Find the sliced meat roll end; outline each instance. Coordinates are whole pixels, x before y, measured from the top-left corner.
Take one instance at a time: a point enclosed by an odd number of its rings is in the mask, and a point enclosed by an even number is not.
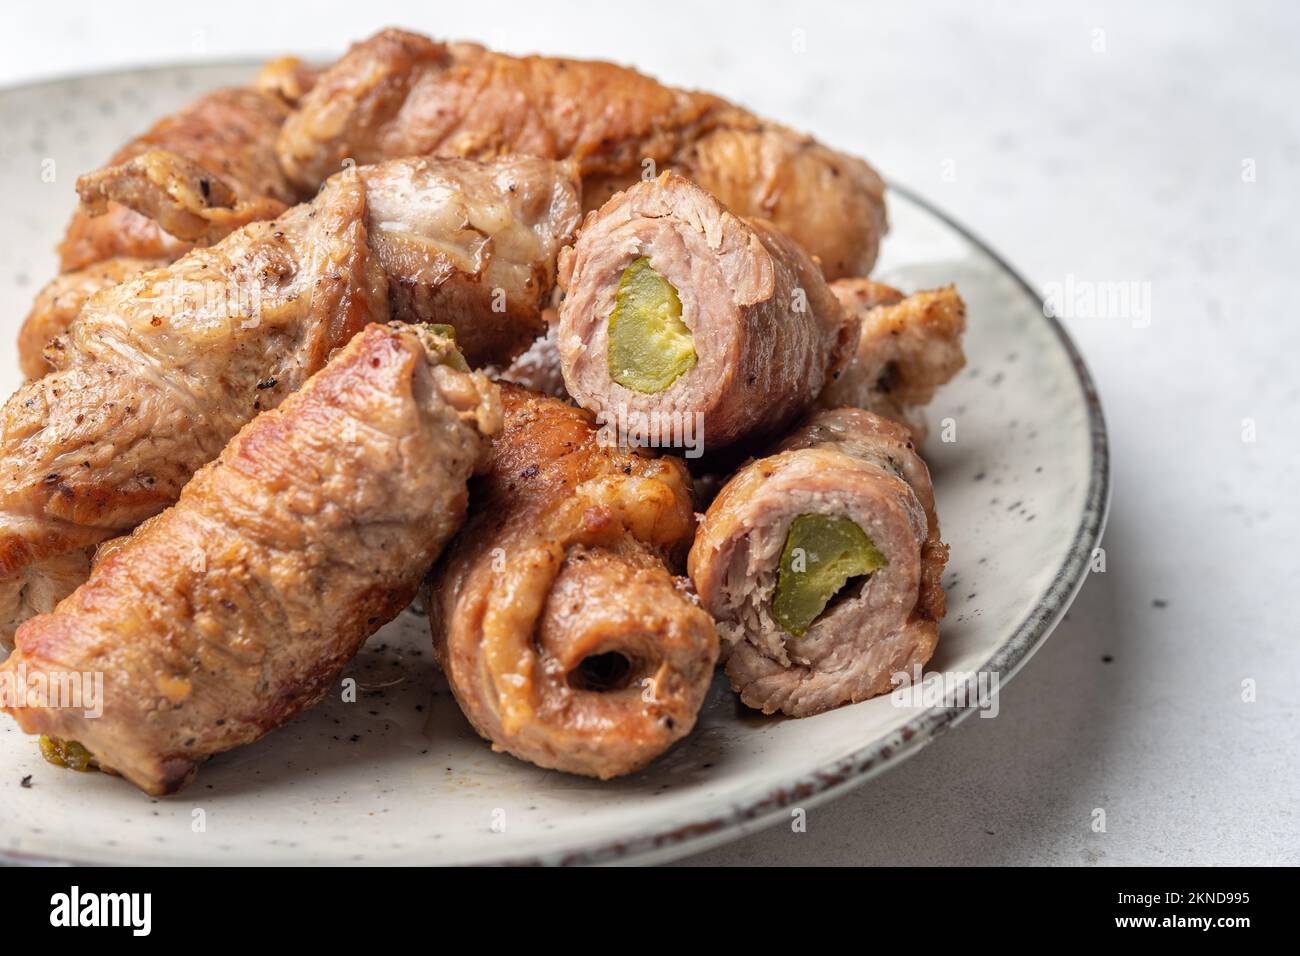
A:
[[[940,535],[929,474],[905,428],[863,410],[844,408],[819,413],[768,456],[748,464],[725,485],[704,517],[688,560],[688,571],[705,608],[713,615],[724,643],[727,675],[746,706],[800,718],[888,692],[894,675],[927,663],[935,648],[945,600],[939,579],[948,554]]]
[[[493,446],[489,468],[472,488],[472,513],[468,524],[431,575],[428,599],[435,654],[470,724],[495,748],[548,769],[607,779],[639,770],[691,731],[710,684],[718,654],[717,631],[683,579],[675,576],[694,527],[688,476],[680,460],[640,454],[603,441],[588,412],[508,384],[501,385],[505,426]]]
[[[812,259],[766,221],[737,219],[711,194],[676,174],[666,173],[617,195],[586,219],[575,246],[561,255],[560,282],[566,294],[559,310],[558,346],[566,389],[578,404],[630,431],[645,422],[662,432],[683,419],[700,424],[703,446],[710,452],[777,432],[807,410],[858,339],[856,317],[845,313]],[[665,368],[665,353],[680,359],[675,367]]]

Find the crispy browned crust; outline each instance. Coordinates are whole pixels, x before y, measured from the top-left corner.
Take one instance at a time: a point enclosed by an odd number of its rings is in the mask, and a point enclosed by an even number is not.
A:
[[[672,89],[632,70],[609,63],[533,56],[517,57],[494,53],[474,43],[440,43],[418,34],[389,29],[355,45],[319,78],[282,130],[279,148],[282,165],[299,188],[306,188],[337,169],[347,157],[365,164],[398,155],[450,154],[482,157],[516,152],[556,159],[575,158],[581,162],[583,176],[639,170],[643,157],[663,163],[700,132],[716,125],[719,113],[735,109],[712,95]]]
[[[842,280],[830,286],[846,308],[857,312],[861,319],[861,333],[853,359],[823,397],[825,406],[854,405],[869,408],[874,396],[887,397],[904,406],[927,405],[939,387],[951,380],[966,364],[961,342],[966,326],[966,305],[954,286],[876,299],[877,284],[862,280]]]
[[[714,195],[739,216],[765,218],[816,258],[827,280],[868,274],[874,266],[881,240],[888,229],[883,180],[864,160],[829,149],[811,137],[767,122],[754,128],[725,125],[701,137],[673,161],[672,166]]]
[[[151,795],[179,790],[206,757],[255,740],[319,700],[363,641],[410,602],[424,573],[464,517],[467,480],[501,419],[495,388],[481,375],[464,373],[442,364],[455,350],[451,342],[416,326],[369,326],[279,408],[259,416],[189,483],[177,503],[102,557],[85,583],[51,613],[31,619],[17,631],[17,650],[2,667],[14,674],[101,673],[104,680],[104,712],[95,718],[46,698],[8,709],[25,731],[79,741],[106,768],[114,770]]]
[[[283,56],[268,62],[259,71],[252,84],[255,89],[278,97],[291,107],[296,106],[313,86],[321,73],[321,68],[305,63],[297,56]]]
[[[882,180],[865,162],[828,149],[810,138],[758,118],[714,95],[671,88],[630,69],[605,62],[497,54],[474,44],[436,42],[421,35],[389,29],[355,45],[319,78],[285,125],[278,144],[283,167],[299,188],[311,188],[350,158],[364,164],[398,156],[439,154],[481,157],[513,152],[580,162],[587,208],[594,208],[647,173],[674,167],[715,193],[739,215],[769,218],[819,258],[828,277],[868,273],[886,225]]]
[[[226,183],[243,202],[284,207],[301,197],[280,169],[274,150],[275,139],[290,107],[280,96],[249,88],[231,88],[208,93],[184,109],[161,120],[147,132],[129,142],[109,159],[107,166],[118,166],[152,150],[164,150],[203,167],[215,177]],[[70,271],[117,256],[173,260],[192,245],[169,234],[151,219],[116,202],[108,202],[99,215],[82,208],[74,214],[59,250],[62,270]]]
[[[433,573],[429,603],[436,653],[457,699],[473,726],[497,748],[543,766],[605,779],[637,770],[691,730],[707,689],[719,648],[713,624],[669,570],[678,567],[694,528],[688,477],[680,460],[633,453],[604,443],[588,412],[511,385],[501,385],[506,426],[493,445],[488,472],[474,484],[472,518]],[[587,668],[603,654],[621,655],[626,667],[608,689],[593,689]]]

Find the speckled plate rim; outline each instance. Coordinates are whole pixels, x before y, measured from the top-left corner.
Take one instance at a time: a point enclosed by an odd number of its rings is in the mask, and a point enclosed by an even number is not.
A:
[[[84,72],[57,72],[28,81],[21,81],[0,85],[0,95],[39,89],[50,86],[89,81],[129,74],[150,74],[209,68],[244,68],[255,71],[275,59],[272,54],[265,57],[197,57],[183,61],[147,63],[139,66],[125,65]],[[293,53],[307,65],[332,62],[338,56],[318,52],[312,53]]]
[[[480,864],[514,866],[642,864],[665,862],[705,850],[775,824],[784,809],[796,803],[809,808],[835,798],[906,759],[971,714],[970,708],[932,707],[895,731],[832,763],[771,789],[765,796],[695,820],[614,840],[604,839],[563,851],[524,857],[505,855]],[[1070,363],[1085,404],[1088,419],[1091,461],[1083,511],[1070,548],[1041,599],[982,669],[999,673],[1000,684],[1007,684],[1056,627],[1083,585],[1094,548],[1100,543],[1110,503],[1111,485],[1109,450],[1104,413],[1092,377],[1076,345],[1058,319],[1050,315],[1040,294],[1006,259],[972,231],[909,188],[890,182],[887,188],[937,219],[982,252],[1039,306],[1038,312],[1055,334]],[[32,82],[0,86],[0,94],[125,72],[154,72],[208,66],[258,67],[264,60],[240,58],[164,64],[47,77]],[[35,866],[97,866],[72,858],[0,850],[0,865]]]

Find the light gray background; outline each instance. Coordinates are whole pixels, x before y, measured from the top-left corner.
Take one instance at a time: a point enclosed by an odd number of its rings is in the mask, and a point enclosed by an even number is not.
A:
[[[907,763],[809,815],[806,834],[779,826],[685,861],[699,864],[1300,863],[1300,731],[1294,692],[1300,681],[1300,627],[1297,622],[1300,461],[1300,328],[1282,285],[1300,275],[1300,188],[1300,4],[1281,2],[1099,4],[861,3],[397,3],[170,3],[4,5],[0,10],[0,85],[129,65],[336,50],[388,23],[517,51],[604,57],[631,63],[672,83],[711,89],[871,160],[889,179],[917,190],[982,235],[1035,284],[1137,282],[1151,294],[1150,316],[1066,318],[1099,385],[1110,427],[1115,491],[1105,544],[1108,570],[1090,579],[1065,622],[1002,695],[1000,717],[968,720]],[[1093,831],[1096,809],[1105,810],[1106,832]],[[1243,681],[1254,681],[1255,702],[1243,701]]]

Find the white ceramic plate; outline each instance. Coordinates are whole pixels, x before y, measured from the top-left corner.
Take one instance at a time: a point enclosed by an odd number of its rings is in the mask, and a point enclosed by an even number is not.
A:
[[[11,721],[0,717],[0,855],[12,861],[168,864],[596,862],[664,860],[734,838],[841,792],[904,758],[972,711],[957,707],[907,708],[883,697],[802,721],[766,719],[739,708],[723,681],[716,681],[695,733],[642,773],[608,784],[544,771],[491,751],[469,729],[432,664],[426,621],[409,610],[374,637],[348,671],[364,690],[355,704],[332,699],[253,746],[211,760],[191,787],[174,798],[150,799],[115,777],[68,772],[47,764]],[[913,197],[894,190],[890,197],[891,230],[878,276],[910,290],[955,281],[969,304],[968,367],[930,408],[932,435],[927,451],[951,559],[945,578],[949,611],[932,671],[997,673],[1003,685],[1052,630],[1080,586],[1101,532],[1109,493],[1103,419],[1086,370],[1068,339],[1025,283],[968,233]],[[99,164],[130,136],[206,89],[247,80],[250,65],[147,70],[76,79],[0,92],[0,188],[7,226],[0,234],[0,340],[12,342],[34,294],[56,268],[52,250],[72,210],[76,175]],[[7,395],[20,381],[12,351],[0,364],[0,384]],[[939,441],[949,418],[957,440]]]

